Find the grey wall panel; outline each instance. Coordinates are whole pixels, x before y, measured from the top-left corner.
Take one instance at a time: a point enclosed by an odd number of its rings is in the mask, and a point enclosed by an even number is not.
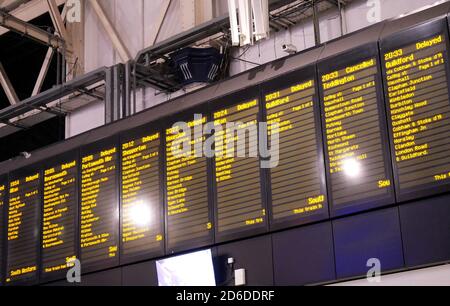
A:
[[[228,282],[231,278],[231,271],[227,267],[227,259],[231,257],[235,259],[235,269],[246,269],[247,285],[254,286],[273,286],[273,270],[272,247],[271,235],[267,235],[260,237],[219,246],[217,248],[217,254],[215,262],[216,266],[218,272],[216,278],[218,285],[233,285],[233,282]]]
[[[69,283],[66,281],[56,281],[58,282],[47,283],[40,286],[47,287],[70,287],[79,286],[79,284],[75,283]]]
[[[382,271],[391,271],[404,268],[403,252],[398,208],[398,207],[377,211],[333,221],[337,278],[342,279],[366,275],[369,270],[367,266],[368,260],[374,258],[380,260]]]
[[[439,197],[426,199],[404,205],[400,207],[400,212],[402,232],[404,244],[405,259],[407,267],[414,267],[442,262],[450,261],[450,195],[445,195]]]
[[[137,264],[123,267],[122,270],[122,286],[158,286],[158,281],[155,261],[146,262]]]
[[[336,280],[335,269],[334,252],[331,221],[306,227],[273,234],[274,274],[276,286],[290,286],[316,284]]]
[[[83,275],[81,279],[81,286],[122,286],[122,271],[121,267],[116,269],[108,270],[101,272],[87,275]]]

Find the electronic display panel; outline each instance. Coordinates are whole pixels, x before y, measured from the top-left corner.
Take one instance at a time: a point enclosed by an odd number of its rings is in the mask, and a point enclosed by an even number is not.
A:
[[[404,201],[431,194],[449,190],[450,180],[450,125],[449,81],[448,76],[449,71],[448,50],[449,42],[447,24],[444,19],[436,22],[429,23],[384,39],[381,44],[390,137],[398,201]]]
[[[115,138],[109,140],[101,141],[94,145],[83,149],[81,153],[80,174],[81,179],[80,184],[80,208],[81,212],[80,219],[80,255],[83,272],[87,272],[116,265],[119,263],[119,191],[118,172],[119,150]]]
[[[372,43],[321,62],[318,66],[320,83],[322,122],[323,122],[326,164],[328,179],[328,191],[332,215],[341,215],[394,203],[394,192],[391,163],[386,124],[386,118],[377,44]]]
[[[203,128],[207,121],[206,111],[199,109],[191,112],[185,116],[181,115],[174,119],[169,119],[173,124],[165,128],[165,203],[166,225],[166,252],[171,253],[204,246],[212,243],[214,231],[213,214],[210,205],[210,188],[209,183],[211,179],[209,159],[203,153],[203,144],[206,138],[203,134]]]
[[[77,225],[78,221],[78,154],[72,154],[55,158],[45,164],[43,175],[43,201],[41,229],[41,278],[45,280],[50,280],[65,276],[68,269],[74,265],[74,260],[78,259],[78,229]]]
[[[264,194],[262,190],[262,170],[260,161],[259,138],[260,104],[256,90],[246,90],[211,103],[214,132],[215,149],[213,170],[215,187],[214,193],[215,197],[216,241],[220,242],[236,238],[240,238],[262,232],[267,231],[267,215]]]
[[[10,177],[7,224],[7,247],[6,270],[5,278],[7,283],[15,284],[32,282],[36,280],[38,275],[40,219],[41,205],[41,191],[40,187],[41,173],[35,168],[30,168],[13,173]]]
[[[128,132],[121,137],[121,173],[120,177],[121,203],[121,263],[142,259],[160,256],[164,254],[164,211],[162,185],[163,180],[161,162],[161,133],[153,127],[141,127],[135,132]]]
[[[327,193],[325,179],[325,166],[323,154],[323,147],[319,104],[318,99],[316,75],[314,66],[310,66],[262,85],[265,108],[265,116],[269,126],[275,123],[279,125],[278,135],[279,139],[279,162],[277,167],[269,169],[270,194],[271,198],[270,204],[271,228],[278,228],[302,224],[323,219],[328,217]]]
[[[1,285],[3,283],[4,275],[3,267],[4,269],[3,261],[3,257],[5,242],[5,230],[4,232],[6,222],[5,217],[5,209],[7,205],[7,193],[8,185],[7,187],[8,182],[7,177],[0,177],[0,283]]]
[[[215,274],[213,262],[212,251],[210,250],[206,250],[193,253],[177,256],[156,261],[156,267],[159,286],[166,287],[181,287],[185,286],[200,287],[205,286],[212,287],[216,286]]]

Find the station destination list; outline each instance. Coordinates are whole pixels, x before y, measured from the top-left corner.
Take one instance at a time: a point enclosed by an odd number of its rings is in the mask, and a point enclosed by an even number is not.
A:
[[[265,224],[266,220],[266,211],[261,196],[261,178],[258,142],[258,125],[259,105],[258,100],[253,100],[214,112],[215,138],[215,171],[217,202],[217,233],[234,233]],[[238,156],[238,150],[242,150],[244,156]]]
[[[328,159],[332,201],[334,206],[343,205],[377,197],[382,197],[390,194],[392,185],[390,171],[385,167],[386,163],[380,124],[380,113],[378,102],[379,97],[377,93],[377,75],[379,71],[376,58],[370,58],[321,76],[323,93],[322,106],[326,138],[325,143],[326,152]]]
[[[100,264],[110,259],[118,258],[119,226],[118,196],[116,180],[116,171],[118,155],[117,148],[112,146],[91,155],[83,156],[81,166],[82,170],[81,185],[81,224],[80,228],[81,250],[81,260],[84,265]]]
[[[160,174],[159,158],[160,138],[160,133],[153,133],[122,144],[122,168],[121,172],[122,182],[121,186],[122,190],[122,254],[125,256],[131,256],[150,253],[159,251],[163,249],[163,223],[161,219]]]
[[[23,177],[10,181],[9,194],[7,237],[7,262],[6,269],[7,273],[6,278],[6,283],[25,280],[37,277],[39,230],[39,219],[41,206],[40,199],[40,173],[35,173],[28,176]]]
[[[309,80],[265,96],[268,127],[275,123],[279,124],[280,149],[279,166],[271,169],[272,218],[276,221],[305,215],[309,215],[324,209],[326,201],[325,189],[319,169],[324,168],[319,166],[317,132],[320,122],[315,122],[314,99],[316,92],[314,80]]]
[[[448,152],[450,148],[450,107],[448,87],[448,72],[446,66],[448,59],[445,34],[440,34],[425,40],[421,40],[398,49],[387,52],[383,55],[386,72],[387,95],[389,113],[391,125],[391,145],[394,149],[400,190],[413,188],[444,181],[450,182],[450,156]]]
[[[205,140],[205,136],[195,136],[195,128],[202,130],[206,120],[206,116],[201,119],[193,120],[187,123],[190,129],[189,131],[180,131],[177,125],[166,130],[166,182],[167,246],[171,250],[189,242],[201,244],[209,240],[213,226],[210,214],[208,200],[208,188],[207,159],[201,152],[202,145]],[[182,148],[182,142],[189,146],[186,154],[180,157],[177,151]]]
[[[77,214],[77,175],[78,169],[77,161],[73,160],[45,170],[44,173],[44,188],[43,192],[44,196],[43,204],[42,231],[42,271],[44,275],[65,270],[73,265],[73,261],[76,259],[76,223],[78,219]]]

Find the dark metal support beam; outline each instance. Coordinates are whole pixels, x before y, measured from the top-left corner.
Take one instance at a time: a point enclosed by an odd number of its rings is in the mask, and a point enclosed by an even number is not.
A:
[[[106,124],[114,122],[121,119],[125,117],[128,110],[128,106],[126,106],[126,89],[125,64],[119,64],[107,69],[106,78],[106,86],[105,109],[105,122]]]
[[[132,113],[132,106],[131,108],[132,102],[131,96],[132,72],[132,62],[130,61],[125,64],[125,68],[124,75],[125,73],[124,80],[124,90],[123,105],[124,117],[129,117]]]
[[[83,89],[103,80],[105,80],[105,74],[106,68],[101,68],[91,72],[83,76],[70,81],[62,85],[57,86],[40,94],[25,100],[7,108],[0,110],[0,122],[5,122],[22,115],[37,107],[46,107],[48,104],[64,97],[78,91],[79,89]]]
[[[121,117],[121,81],[123,64],[120,64],[113,67],[113,95],[112,112],[112,116],[111,118],[112,122],[119,120]]]
[[[179,49],[194,45],[200,41],[203,41],[213,36],[223,34],[225,37],[229,35],[230,23],[228,14],[227,14],[193,28],[154,45],[139,52],[135,59],[135,64],[133,68],[133,86],[150,86],[166,92],[174,92],[181,88],[177,81],[166,73],[165,69],[157,69],[164,65],[159,65],[154,68],[151,65],[159,59],[163,60],[167,60],[167,56]],[[280,18],[274,18],[270,25],[279,30],[283,28],[287,28],[293,23],[287,18],[276,16]],[[271,12],[284,7],[296,1],[294,0],[269,0],[269,9]],[[293,5],[290,9],[297,12],[303,7],[307,9],[311,8],[311,0],[305,0],[297,5]],[[320,42],[320,37],[316,37],[316,41]],[[325,0],[316,0],[317,3]],[[316,33],[320,32],[317,28]]]
[[[338,4],[339,16],[340,22],[340,26],[341,36],[345,35],[344,34],[344,24],[343,7],[344,6],[343,3],[342,4],[341,0],[337,0]]]
[[[228,14],[223,16],[218,17],[208,22],[202,24],[190,30],[183,32],[168,39],[152,46],[139,52],[135,59],[136,63],[143,63],[146,55],[150,57],[149,60],[153,60],[152,56],[157,55],[155,54],[162,56],[173,51],[193,44],[201,40],[205,39],[222,31],[228,31],[230,27],[229,18]],[[295,1],[296,0],[269,0],[270,9],[271,11],[277,9]]]
[[[340,7],[344,7],[346,4],[347,3],[343,0],[326,0],[326,1],[339,8]]]
[[[36,41],[45,45],[50,46],[56,49],[64,50],[66,44],[64,40],[59,37],[41,29],[40,28],[28,23],[21,20],[12,15],[0,10],[0,26],[30,38]]]
[[[13,123],[8,120],[0,120],[0,123],[2,123],[12,127],[16,128],[20,130],[24,130],[28,129],[27,127],[14,123]]]
[[[68,115],[64,112],[60,111],[53,108],[46,107],[42,106],[43,107],[39,107],[31,106],[30,104],[30,108],[33,109],[48,113],[57,116],[63,116]]]
[[[315,38],[315,45],[317,46],[321,44],[320,29],[319,22],[318,9],[317,5],[318,1],[316,0],[311,0],[313,13],[314,34]]]
[[[112,120],[113,116],[114,90],[113,81],[114,77],[112,68],[107,68],[106,71],[105,79],[106,83],[105,90],[105,124],[114,121]]]
[[[88,90],[84,88],[82,88],[75,90],[78,92],[86,95],[96,99],[99,100],[104,101],[105,99],[104,97],[99,95],[92,91]]]

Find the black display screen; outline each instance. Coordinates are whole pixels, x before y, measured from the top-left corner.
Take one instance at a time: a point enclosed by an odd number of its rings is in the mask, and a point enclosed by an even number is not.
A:
[[[397,184],[397,193],[400,201],[411,199],[421,194],[425,195],[445,190],[450,183],[450,156],[448,152],[450,148],[450,118],[449,85],[448,36],[445,21],[439,21],[411,30],[406,33],[382,41],[382,52],[384,71],[386,97],[388,108],[392,153],[394,157],[394,167]]]
[[[37,279],[39,231],[41,204],[40,184],[41,174],[37,172],[28,172],[24,175],[13,175],[9,185],[9,191],[7,237],[7,248],[6,279],[6,283],[22,282]]]
[[[119,218],[118,177],[117,173],[118,157],[118,149],[114,143],[110,142],[106,144],[99,143],[95,149],[83,151],[81,162],[81,182],[80,197],[81,205],[80,228],[81,260],[83,271],[94,269],[105,266],[117,264],[119,257]]]
[[[41,274],[43,278],[57,277],[54,275],[62,275],[67,269],[73,265],[73,261],[77,258],[77,242],[78,198],[77,194],[78,190],[78,160],[74,155],[73,157],[57,163],[45,168],[43,179],[43,206],[41,248],[41,253],[42,267]]]
[[[388,142],[383,94],[382,93],[381,72],[378,60],[377,44],[371,44],[342,55],[319,63],[319,76],[321,83],[321,106],[325,143],[325,152],[329,183],[328,185],[330,200],[332,205],[331,209],[334,215],[354,212],[358,210],[381,205],[393,204],[394,200],[392,173]]]
[[[161,171],[160,160],[161,137],[159,132],[150,132],[141,134],[140,137],[130,137],[122,143],[121,159],[122,163],[121,172],[121,206],[122,210],[121,217],[121,240],[122,244],[121,249],[121,262],[140,257],[145,257],[162,255],[164,251],[164,225],[163,204],[161,191],[162,189],[160,175]]]
[[[0,178],[0,285],[4,279],[3,275],[4,271],[3,270],[3,256],[5,241],[4,231],[5,227],[5,209],[7,201],[7,180],[3,178]]]
[[[317,86],[315,76],[315,71],[313,67],[304,69],[263,85],[264,92],[266,116],[269,126],[275,123],[279,124],[279,161],[278,166],[270,169],[271,217],[272,227],[281,227],[294,224],[300,224],[326,217],[328,216],[328,211],[324,161],[323,156],[320,111],[318,103]]]
[[[225,98],[223,103],[231,106],[218,107],[213,114],[215,132],[214,136],[215,142],[215,160],[214,167],[216,206],[216,240],[220,241],[233,236],[242,238],[247,233],[253,233],[259,230],[265,230],[267,222],[266,210],[262,195],[261,172],[259,153],[259,143],[258,126],[260,113],[259,100],[253,97],[245,100],[242,93],[235,96]],[[237,100],[243,103],[232,105]]]
[[[208,119],[204,116],[199,119],[191,117],[184,122],[186,130],[180,130],[181,126],[178,124],[166,129],[165,141],[166,158],[165,163],[166,229],[166,241],[167,251],[170,253],[190,248],[203,246],[212,242],[213,226],[213,221],[209,203],[208,184],[209,179],[208,172],[208,160],[202,151],[202,145],[205,139],[202,132],[204,125]]]

